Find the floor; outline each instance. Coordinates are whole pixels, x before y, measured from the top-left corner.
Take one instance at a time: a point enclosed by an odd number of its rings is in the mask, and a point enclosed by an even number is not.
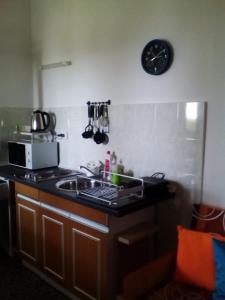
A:
[[[18,259],[11,259],[0,251],[0,299],[3,300],[68,300],[68,298],[63,295],[56,290],[26,268],[24,267]]]

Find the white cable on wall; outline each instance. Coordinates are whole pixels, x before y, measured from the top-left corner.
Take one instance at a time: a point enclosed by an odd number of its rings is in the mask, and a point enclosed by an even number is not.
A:
[[[217,215],[213,217],[212,215],[213,215],[216,210],[215,208],[211,208],[213,209],[207,214],[203,215],[199,213],[198,212],[193,206],[193,212],[192,216],[198,220],[204,221],[208,222],[206,221],[213,221],[217,219],[223,215],[222,226],[222,227],[225,233],[225,210],[220,211]]]
[[[212,209],[208,214],[204,215],[200,214],[195,208],[194,206],[193,209],[193,210],[196,215],[202,218],[206,218],[211,216],[211,214],[212,216],[215,211],[215,208],[212,208]]]
[[[194,214],[192,214],[192,216],[199,220],[206,221],[212,221],[217,219],[224,214],[224,210],[222,211],[215,216],[210,218],[204,218]]]
[[[225,215],[224,213],[223,220],[223,229],[225,233]]]

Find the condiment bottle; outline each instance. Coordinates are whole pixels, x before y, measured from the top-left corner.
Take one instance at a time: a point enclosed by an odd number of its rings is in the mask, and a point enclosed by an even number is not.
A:
[[[107,156],[105,160],[104,169],[104,179],[111,181],[109,180],[111,180],[110,171],[111,171],[110,162],[111,157],[110,156],[110,151],[107,151]]]
[[[117,158],[115,153],[114,150],[111,156],[111,170],[112,174],[111,178],[111,182],[116,185],[119,185],[120,181],[120,177],[121,176],[117,175],[118,171],[117,166]]]

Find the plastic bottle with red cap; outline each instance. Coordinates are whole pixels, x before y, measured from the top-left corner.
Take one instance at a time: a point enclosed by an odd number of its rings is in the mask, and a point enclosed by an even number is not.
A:
[[[104,179],[108,180],[109,182],[111,179],[110,170],[111,172],[110,164],[111,152],[109,151],[108,150],[106,154],[107,154],[105,161],[104,168]]]

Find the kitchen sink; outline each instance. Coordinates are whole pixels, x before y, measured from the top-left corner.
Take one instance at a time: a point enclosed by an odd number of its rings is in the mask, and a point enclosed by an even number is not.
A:
[[[56,188],[62,191],[66,191],[75,193],[78,195],[88,197],[86,198],[94,200],[102,201],[110,205],[113,204],[120,199],[124,197],[128,197],[132,196],[143,197],[143,181],[139,180],[139,184],[134,186],[126,187],[122,185],[118,186],[106,181],[88,177],[81,175],[77,175],[76,177],[59,180],[56,184]]]
[[[75,192],[80,193],[78,192],[83,191],[85,190],[103,185],[102,182],[98,181],[97,181],[94,179],[81,176],[75,176],[77,177],[73,178],[61,180],[56,183],[56,187],[61,190]]]
[[[100,200],[104,202],[111,203],[119,197],[118,192],[121,188],[118,187],[114,185],[110,182],[106,182],[102,180],[96,179],[91,178],[79,175],[78,174],[75,178],[69,179],[61,180],[56,183],[56,186],[59,190],[72,192],[82,196],[82,195],[88,197],[88,199],[91,199]]]

